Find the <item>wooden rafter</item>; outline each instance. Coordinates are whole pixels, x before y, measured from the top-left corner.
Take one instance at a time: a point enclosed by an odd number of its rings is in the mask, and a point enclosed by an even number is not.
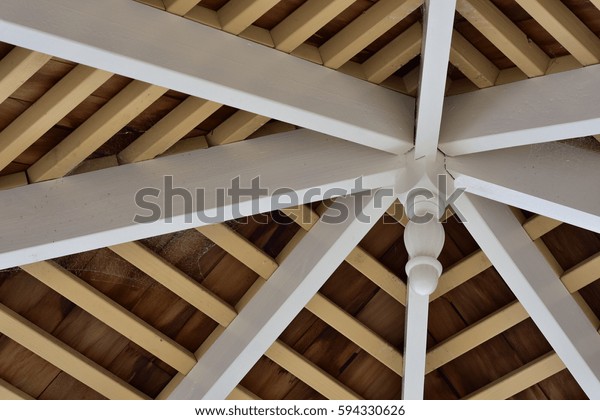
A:
[[[538,46],[531,42],[523,32],[509,19],[489,0],[457,0],[457,11],[474,26],[512,61],[519,68],[530,77],[543,75],[549,65],[550,59]]]
[[[167,89],[137,81],[133,81],[74,131],[58,145],[47,153],[27,170],[29,179],[34,182],[38,182],[61,177],[67,174],[84,160],[128,123],[167,91]]]
[[[181,16],[185,15],[200,2],[197,0],[163,0],[165,6],[167,11]]]
[[[175,399],[192,397],[211,398],[223,398],[227,396],[256,361],[296,315],[308,302],[356,244],[391,203],[392,197],[378,196],[383,200],[375,207],[376,195],[381,194],[381,190],[360,203],[355,203],[355,196],[348,196],[337,200],[338,205],[345,205],[347,209],[354,209],[356,205],[361,205],[363,215],[369,217],[369,223],[357,219],[355,212],[349,212],[348,217],[335,224],[318,222],[298,243],[281,264],[269,280],[241,310],[236,318],[199,360],[198,364],[181,382],[169,397]],[[335,214],[339,210],[331,209]],[[208,371],[205,366],[212,366]]]
[[[558,0],[517,0],[517,3],[543,27],[583,65],[597,64],[600,60],[600,39],[565,5]]]
[[[0,378],[0,400],[30,400],[34,399],[34,398]]]
[[[364,48],[380,36],[422,4],[423,0],[382,0],[373,5],[365,12],[344,28],[319,48],[325,66],[336,69],[342,66]]]
[[[527,146],[451,158],[447,158],[447,168],[454,178],[456,187],[466,188],[468,192],[479,195],[596,232],[600,232],[600,204],[596,195],[588,193],[595,190],[595,186],[584,187],[586,180],[592,180],[597,171],[597,156],[595,152],[565,144],[558,143],[538,146]],[[579,184],[579,188],[571,187]]]
[[[184,136],[197,126],[219,108],[220,104],[200,99],[193,97],[189,97],[153,126],[118,154],[119,160],[124,163],[131,163],[151,159],[165,152]]]
[[[0,104],[13,93],[34,74],[45,64],[50,60],[51,56],[19,47],[14,47],[0,62]]]
[[[255,132],[270,120],[270,118],[240,110],[218,126],[206,136],[208,143],[212,146],[226,144],[243,140]]]
[[[18,117],[0,133],[0,168],[4,168],[15,159],[94,91],[110,78],[111,73],[91,68],[80,64],[72,70],[31,106]]]
[[[148,397],[110,372],[69,347],[53,336],[5,306],[0,304],[0,332],[86,385],[110,399],[147,399]]]
[[[565,369],[565,365],[555,352],[551,352],[502,377],[483,388],[465,397],[465,399],[477,400],[506,399],[520,392]]]
[[[164,259],[141,244],[132,242],[112,246],[108,248],[124,259],[185,300],[197,309],[211,318],[221,325],[228,326],[237,314],[235,309]]]
[[[333,400],[349,400],[362,399],[359,395],[323,371],[311,362],[280,341],[276,341],[265,353],[265,356],[281,366],[283,366],[293,375],[307,384],[327,398]]]
[[[23,266],[22,269],[96,318],[101,321],[179,371],[183,373],[189,372],[196,362],[194,355],[176,342],[154,328],[144,321],[110,299],[76,276],[54,262],[46,261]]]
[[[286,52],[290,52],[296,49],[307,39],[315,33],[337,15],[352,4],[353,0],[309,0],[287,17],[271,30],[271,35],[277,49]]]

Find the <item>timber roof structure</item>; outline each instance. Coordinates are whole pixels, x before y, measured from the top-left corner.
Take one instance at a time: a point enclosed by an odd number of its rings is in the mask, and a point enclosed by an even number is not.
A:
[[[439,260],[444,268],[437,288],[429,298],[423,397],[427,399],[600,399],[600,136],[600,0],[400,0],[3,0],[0,17],[0,399],[106,399],[222,398],[239,399],[398,399],[403,397],[405,352],[411,341],[405,334],[407,295],[405,227],[409,221],[400,202],[392,196],[384,209],[374,209],[371,198],[362,208],[372,219],[365,224],[353,216],[338,224],[325,224],[321,218],[335,210],[335,202],[354,203],[355,179],[361,177],[365,191],[391,187],[401,196],[430,165],[440,165],[452,187],[467,190],[442,217],[446,238]],[[140,207],[135,194],[146,187],[165,194],[167,176],[180,191],[202,188],[208,197],[191,209],[176,199],[170,221],[160,203],[161,217],[149,223],[135,223]],[[236,179],[247,188],[256,177],[269,192],[261,200],[250,196],[237,203],[216,197]],[[296,192],[301,201],[288,206],[272,192],[286,188]],[[208,213],[222,214],[216,224],[200,218]],[[334,187],[339,198],[326,195]]]

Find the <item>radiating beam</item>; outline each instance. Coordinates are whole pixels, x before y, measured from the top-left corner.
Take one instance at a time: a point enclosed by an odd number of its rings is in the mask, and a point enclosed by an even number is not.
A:
[[[600,172],[598,165],[598,153],[566,144],[555,144],[527,146],[451,158],[447,158],[447,169],[455,179],[455,187],[466,188],[468,192],[485,197],[596,232],[600,232],[600,200],[595,192],[598,190],[596,180]]]
[[[223,30],[235,34],[239,34],[247,28],[256,20],[281,0],[230,0],[218,10],[217,14]]]
[[[133,1],[107,0],[100,2],[93,0],[5,0],[2,4],[2,15],[0,19],[0,40],[105,70],[275,119],[395,153],[404,153],[412,147],[414,99],[367,82],[335,72],[273,49],[252,43],[226,33]],[[155,29],[175,27],[176,31],[158,31]],[[415,9],[420,2],[410,0]]]
[[[225,398],[319,289],[352,249],[383,214],[394,199],[390,196],[382,196],[390,190],[381,190],[361,199],[354,195],[338,199],[335,206],[327,210],[323,216],[290,253],[269,280],[243,308],[236,318],[199,360],[198,364],[181,382],[171,395],[170,399],[220,399]],[[336,223],[327,222],[328,218],[337,214],[343,208],[350,210],[344,218]]]
[[[465,193],[455,203],[455,207],[461,215],[468,230],[481,247],[517,298],[525,308],[533,320],[582,388],[590,398],[600,398],[600,335],[568,292],[551,266],[523,229],[518,221],[506,205]]]
[[[183,16],[198,4],[200,2],[197,0],[163,0],[167,11],[173,13],[177,15]]]
[[[545,76],[541,78],[526,80],[446,98],[444,106],[439,147],[446,154],[452,156],[523,145],[594,135],[600,133],[600,115],[597,110],[597,99],[600,94],[600,65],[588,67]]]
[[[136,163],[7,190],[0,192],[0,267],[5,268],[159,235],[273,210],[289,206],[290,191],[294,191],[301,204],[350,193],[353,189],[364,190],[392,184],[404,162],[403,158],[305,130],[296,130],[232,145],[218,147]],[[241,190],[238,204],[233,202],[237,184]],[[259,175],[259,185],[252,189],[252,180]],[[355,180],[361,177],[362,187]]]
[[[455,10],[456,0],[426,0],[424,14],[424,31],[421,56],[419,91],[417,102],[416,115],[415,153],[416,159],[428,156],[436,156],[447,75],[447,72]]]
[[[112,74],[104,71],[95,69],[79,64],[60,80],[20,115],[9,125],[0,132],[0,168],[5,168],[22,153],[78,105],[110,78]]]

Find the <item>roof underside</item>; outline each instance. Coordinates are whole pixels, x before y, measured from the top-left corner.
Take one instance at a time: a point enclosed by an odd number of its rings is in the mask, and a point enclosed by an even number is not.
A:
[[[0,396],[44,399],[165,398],[281,262],[282,257],[323,212],[329,201],[154,237],[0,271]],[[101,70],[0,42],[0,190],[195,150],[200,150],[302,128],[294,125]],[[347,398],[392,399],[401,398],[407,252],[404,246],[402,207],[398,204],[391,207],[240,383],[230,398],[293,399]],[[490,398],[541,399],[583,399],[588,398],[464,226],[449,212],[444,225],[446,240],[440,259],[445,270],[430,305],[425,395],[427,399]],[[420,1],[379,0],[329,1],[326,9],[320,1],[146,0],[138,2],[232,34],[413,97],[418,91],[423,13]],[[588,49],[559,40],[551,19],[522,8],[520,0],[458,0],[445,94],[455,95],[599,63],[600,59],[600,11],[598,1],[567,0],[556,3],[593,36]],[[598,330],[600,320],[600,234],[514,208],[518,218]],[[598,141],[592,136],[565,141],[597,153]],[[295,223],[299,214],[307,215],[303,223]],[[519,42],[526,39],[527,54]]]

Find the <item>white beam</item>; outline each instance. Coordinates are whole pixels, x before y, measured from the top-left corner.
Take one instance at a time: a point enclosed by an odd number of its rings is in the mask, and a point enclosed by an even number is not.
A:
[[[403,376],[402,399],[407,400],[420,400],[424,399],[424,383],[428,325],[429,295],[422,295],[417,293],[411,287],[407,287],[407,301],[405,327],[405,343],[403,359]]]
[[[528,236],[508,206],[486,199],[468,194],[464,194],[454,203],[468,230],[492,262],[498,272],[518,299],[582,388],[591,399],[600,399],[600,336],[537,247]]]
[[[530,144],[547,142],[596,134],[600,133],[600,112],[598,106],[598,98],[600,94],[600,64],[583,68],[489,88],[446,98],[444,105],[439,147],[445,154],[453,156]]]
[[[391,204],[394,199],[389,190],[380,190],[361,199],[356,196],[348,196],[337,200],[335,206],[327,210],[322,217],[289,254],[276,271],[200,359],[198,363],[171,394],[169,399],[223,399],[227,396],[313,296]],[[334,223],[325,221],[329,217],[336,216],[341,208],[347,209],[347,216]],[[356,216],[359,208],[368,221]]]
[[[297,125],[394,153],[402,153],[413,147],[414,99],[375,85],[322,67],[273,49],[252,43],[235,36],[132,1],[112,0],[3,0],[0,18],[0,40],[109,71],[139,80]],[[157,31],[156,28],[178,28],[174,30]]]
[[[550,143],[447,158],[446,163],[447,169],[454,178],[456,188],[466,188],[468,192],[498,201],[586,229],[600,233],[600,204],[597,181],[600,175],[599,154],[593,151],[562,143]]]
[[[425,5],[421,59],[419,89],[416,117],[415,158],[436,155],[439,135],[449,59],[456,0],[426,0]]]
[[[393,184],[404,158],[306,130],[296,130],[249,141],[145,161],[6,190],[0,192],[0,268],[6,268],[113,245],[240,217],[319,200],[328,195],[338,196],[350,193],[355,186],[357,178],[362,177],[362,191]],[[251,188],[253,179],[259,178],[260,187],[268,190],[240,197],[237,206],[229,194],[237,177],[241,188]],[[295,191],[299,203],[289,203],[289,190]],[[144,218],[133,221],[136,215],[147,217],[153,213],[159,216],[153,221]],[[196,195],[199,187],[204,190],[204,202],[198,202]]]

